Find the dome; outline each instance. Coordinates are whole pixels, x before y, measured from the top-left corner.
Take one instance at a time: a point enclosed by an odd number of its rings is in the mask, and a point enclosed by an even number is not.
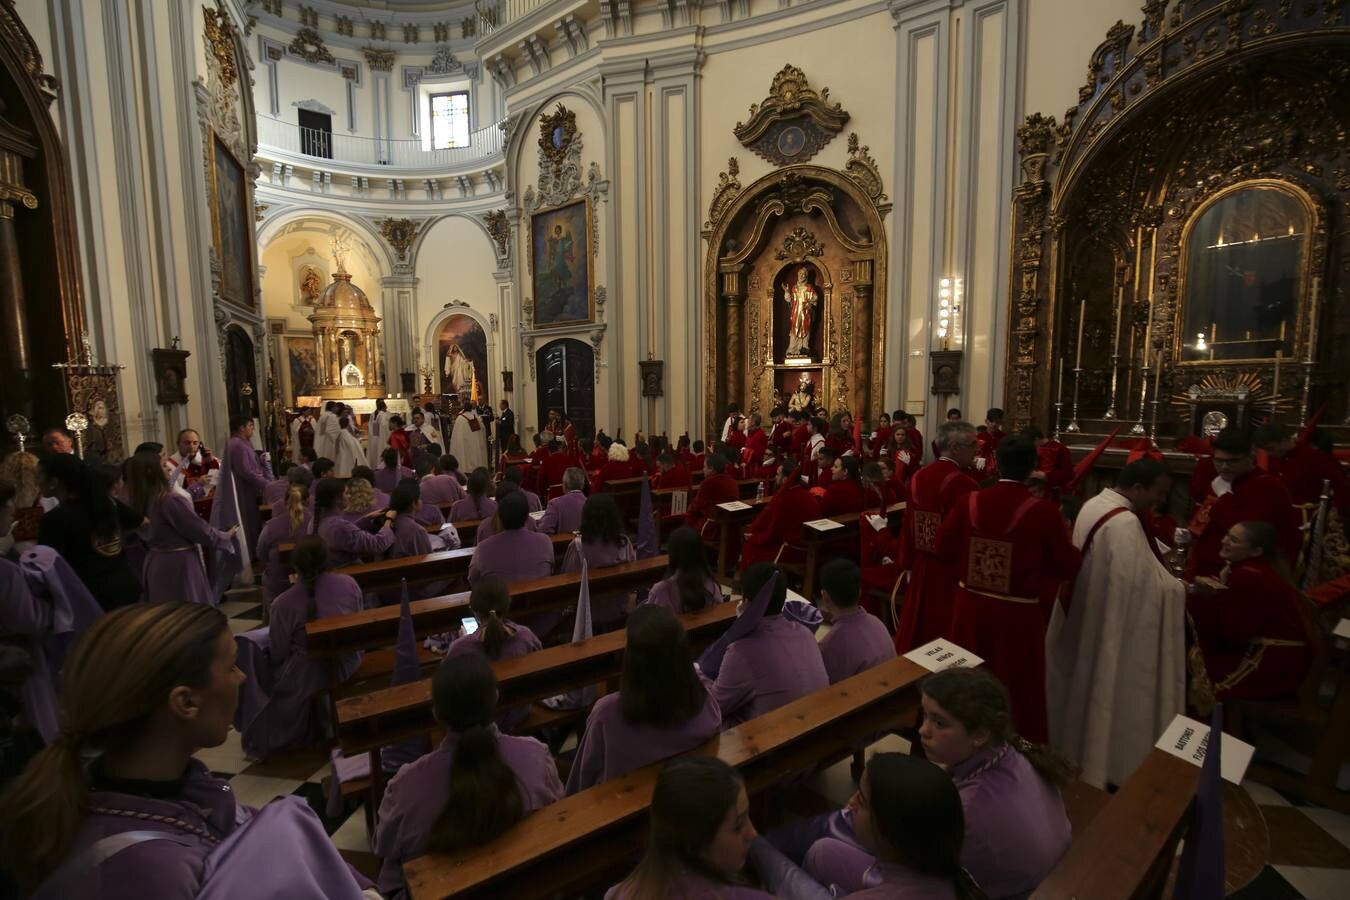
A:
[[[320,309],[348,310],[363,313],[373,313],[373,308],[363,291],[358,287],[351,283],[351,274],[340,272],[333,275],[333,282],[326,287],[315,306],[316,311]]]

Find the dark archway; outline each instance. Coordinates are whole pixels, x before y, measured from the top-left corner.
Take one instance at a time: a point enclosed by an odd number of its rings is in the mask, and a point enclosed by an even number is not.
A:
[[[559,339],[545,345],[537,351],[536,358],[538,372],[537,393],[538,407],[541,420],[546,420],[550,410],[559,410],[571,419],[579,436],[592,436],[595,430],[595,360],[593,348],[584,342],[573,339]]]
[[[225,363],[227,386],[227,399],[230,416],[243,415],[258,418],[257,396],[258,392],[256,362],[253,342],[241,327],[231,325],[226,331],[226,356]]]

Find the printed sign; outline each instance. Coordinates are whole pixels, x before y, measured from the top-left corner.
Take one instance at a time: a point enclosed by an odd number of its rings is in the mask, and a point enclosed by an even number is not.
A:
[[[878,515],[868,515],[867,520],[872,527],[877,531],[881,531],[887,527],[887,520],[884,516]]]
[[[974,667],[982,663],[983,659],[943,638],[938,638],[903,655],[905,658],[929,670],[934,672],[957,666]]]
[[[545,514],[545,510],[537,510],[539,511],[530,512],[529,514],[530,518],[536,521],[536,522],[542,519]]]
[[[804,525],[818,531],[826,531],[845,527],[840,523],[830,518],[823,518],[804,522]]]
[[[681,490],[671,493],[671,516],[683,515],[687,512],[688,504],[688,491]]]
[[[750,505],[740,501],[729,501],[731,502],[721,503],[717,505],[719,508],[729,512],[734,512],[751,509]]]
[[[1341,638],[1350,639],[1350,618],[1342,618],[1333,631],[1333,636]]]
[[[1167,728],[1155,746],[1175,756],[1200,766],[1204,761],[1211,730],[1209,725],[1179,714]],[[1231,735],[1223,734],[1222,757],[1220,763],[1222,778],[1234,784],[1240,784],[1254,753],[1254,746],[1241,741]]]

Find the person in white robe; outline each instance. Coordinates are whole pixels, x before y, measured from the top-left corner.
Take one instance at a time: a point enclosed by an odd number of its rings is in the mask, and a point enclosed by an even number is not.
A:
[[[1082,766],[1082,780],[1100,788],[1122,784],[1144,760],[1167,725],[1185,709],[1185,585],[1162,563],[1157,545],[1137,511],[1154,509],[1170,490],[1171,481],[1161,462],[1147,458],[1126,464],[1115,483],[1084,504],[1074,524],[1073,541],[1084,555],[1067,610],[1057,602],[1046,635],[1046,674],[1050,745]]]
[[[350,477],[353,469],[364,462],[365,454],[360,442],[348,429],[345,415],[339,419],[340,425],[334,441],[335,447],[333,459],[334,463],[333,476],[340,478]]]
[[[469,404],[466,397],[464,407],[453,420],[448,452],[457,458],[462,472],[470,472],[479,467],[488,467],[488,458],[486,440],[486,431],[474,408]]]
[[[367,448],[367,464],[373,469],[379,468],[381,454],[388,445],[389,417],[385,400],[377,399],[375,411],[369,420]]]
[[[425,437],[428,444],[435,444],[444,449],[445,445],[440,431],[426,415],[422,410],[415,410],[412,415],[412,425],[410,430],[419,431]],[[420,443],[414,440],[415,444]]]
[[[307,423],[311,428],[315,429],[315,445],[317,449],[317,426],[308,409],[303,409],[291,422],[289,428],[290,439],[289,444],[292,462],[298,465],[302,463],[300,433],[303,425]]]
[[[318,457],[323,458],[333,459],[336,448],[336,441],[340,427],[338,423],[337,403],[329,400],[325,405],[324,411],[319,417],[316,427],[315,444],[315,450]]]

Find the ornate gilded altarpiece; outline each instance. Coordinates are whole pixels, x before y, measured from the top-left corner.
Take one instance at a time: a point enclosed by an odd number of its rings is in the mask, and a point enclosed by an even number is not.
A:
[[[1163,437],[1179,437],[1195,427],[1195,401],[1235,384],[1251,420],[1276,412],[1289,425],[1325,403],[1338,423],[1347,411],[1350,357],[1332,350],[1350,340],[1350,306],[1344,297],[1350,268],[1350,237],[1344,225],[1350,212],[1350,11],[1341,4],[1293,0],[1149,0],[1139,27],[1117,23],[1091,57],[1078,102],[1062,118],[1032,114],[1017,131],[1024,179],[1015,192],[1010,295],[1011,310],[1005,405],[1014,425],[1054,425],[1054,404],[1063,380],[1066,422],[1076,366],[1080,371],[1079,416],[1084,433],[1105,433],[1119,423]],[[1209,265],[1211,303],[1225,315],[1248,302],[1251,321],[1222,324],[1188,305],[1201,295],[1197,252],[1296,240],[1298,248],[1285,256],[1276,286],[1262,294],[1260,264],[1222,262],[1242,255],[1217,256]],[[1273,228],[1260,215],[1237,213],[1211,237],[1203,216],[1231,197],[1263,195],[1292,211]],[[1282,305],[1262,324],[1262,300],[1252,305],[1244,295],[1268,297],[1279,291]]]

